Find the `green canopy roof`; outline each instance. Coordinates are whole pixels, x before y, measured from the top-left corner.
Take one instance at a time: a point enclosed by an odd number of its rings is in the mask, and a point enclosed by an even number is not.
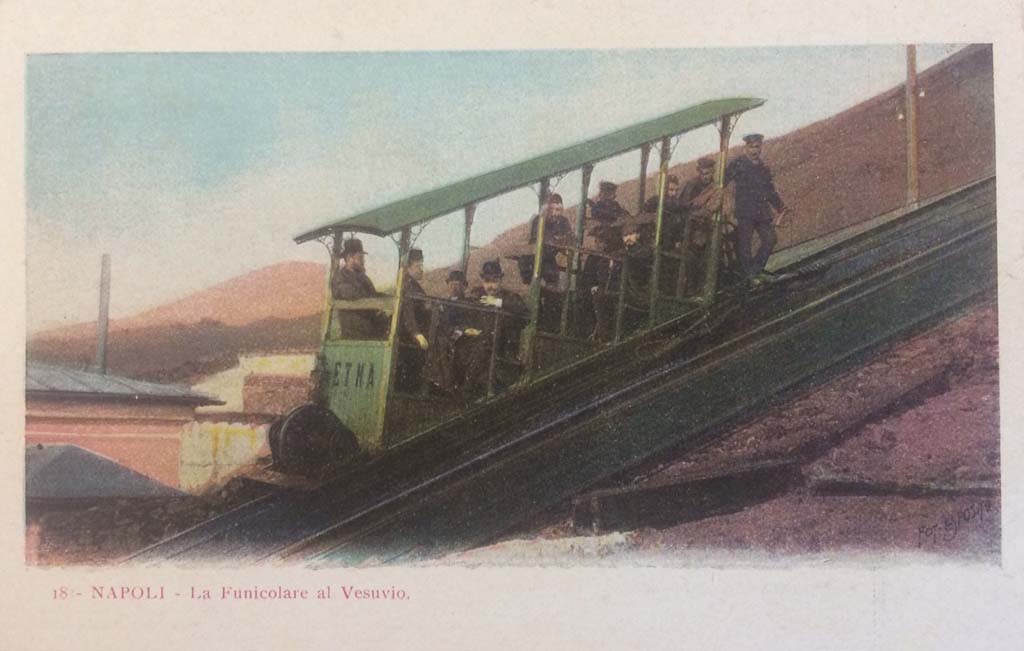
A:
[[[756,98],[730,98],[709,101],[506,167],[418,194],[322,226],[294,238],[299,243],[322,237],[336,230],[359,232],[383,236],[452,212],[463,207],[548,178],[609,158],[665,137],[680,134],[713,123],[725,116],[738,114],[762,105],[765,100]]]

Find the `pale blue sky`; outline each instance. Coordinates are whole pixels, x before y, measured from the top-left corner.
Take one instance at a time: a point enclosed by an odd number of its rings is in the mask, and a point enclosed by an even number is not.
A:
[[[295,245],[290,238],[309,227],[698,102],[723,96],[761,96],[768,104],[740,119],[739,131],[758,130],[772,137],[828,116],[901,82],[905,73],[904,46],[663,50],[282,54],[32,55],[27,62],[28,330],[94,319],[100,254],[107,251],[113,258],[112,316],[125,316],[259,267],[289,259],[326,261],[319,244]],[[531,191],[523,190],[480,205],[473,242],[481,245],[530,214],[536,201]],[[420,239],[431,268],[456,260],[462,219],[443,219],[426,229]],[[386,283],[394,268],[394,248],[390,241],[364,238],[371,251],[371,274]],[[679,161],[714,149],[716,134],[709,128],[683,139],[674,156]],[[621,180],[635,176],[638,154],[629,154],[599,165],[594,177]],[[920,46],[921,69],[954,52],[957,45]],[[579,177],[568,175],[560,189],[573,204]]]

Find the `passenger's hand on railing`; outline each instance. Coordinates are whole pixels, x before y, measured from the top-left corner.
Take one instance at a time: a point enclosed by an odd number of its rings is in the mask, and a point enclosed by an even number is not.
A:
[[[481,335],[481,330],[474,328],[468,328],[463,331],[465,335],[473,337]]]
[[[417,343],[422,350],[427,350],[429,347],[428,341],[424,335],[420,333],[415,334],[415,339]]]
[[[502,307],[503,302],[501,298],[488,295],[485,295],[481,297],[479,302],[484,305],[486,305],[498,308]]]

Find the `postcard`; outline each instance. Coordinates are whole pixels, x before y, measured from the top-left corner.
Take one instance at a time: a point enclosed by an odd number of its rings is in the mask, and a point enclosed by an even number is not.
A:
[[[5,156],[8,267],[7,518],[10,649],[223,646],[520,648],[524,645],[618,648],[1013,646],[1020,593],[1017,412],[1021,233],[1017,212],[1021,156],[1012,148],[1021,98],[1019,18],[992,2],[982,11],[936,15],[921,3],[877,8],[877,23],[800,3],[770,16],[748,6],[404,7],[371,5],[261,8],[244,17],[197,6],[75,9],[21,4],[0,9],[7,86],[21,90],[2,104],[12,153]]]

